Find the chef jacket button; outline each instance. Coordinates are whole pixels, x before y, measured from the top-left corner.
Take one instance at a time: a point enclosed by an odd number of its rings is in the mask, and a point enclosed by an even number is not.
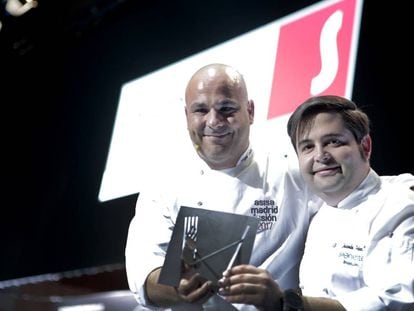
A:
[[[198,202],[197,203],[198,206],[202,206],[204,204],[200,201]]]

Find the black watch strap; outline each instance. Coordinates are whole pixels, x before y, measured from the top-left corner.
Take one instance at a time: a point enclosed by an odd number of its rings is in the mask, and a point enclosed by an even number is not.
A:
[[[303,304],[302,295],[300,291],[301,290],[290,289],[288,289],[284,291],[283,304],[283,311],[302,311],[303,309]]]

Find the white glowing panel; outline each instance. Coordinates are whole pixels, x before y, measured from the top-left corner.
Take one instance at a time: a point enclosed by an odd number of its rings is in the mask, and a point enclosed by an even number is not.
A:
[[[132,81],[125,84],[122,89],[106,165],[99,194],[99,201],[110,200],[139,192],[147,180],[160,178],[169,165],[185,167],[185,155],[191,155],[193,151],[186,127],[183,98],[186,85],[192,74],[199,68],[210,63],[223,63],[231,65],[244,74],[250,97],[255,103],[255,120],[252,129],[252,144],[259,148],[291,148],[286,132],[286,121],[291,112],[303,101],[311,95],[324,94],[334,94],[351,97],[362,6],[362,0],[322,1],[254,30]]]

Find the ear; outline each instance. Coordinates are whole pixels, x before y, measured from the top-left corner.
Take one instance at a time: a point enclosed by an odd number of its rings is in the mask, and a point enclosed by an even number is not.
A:
[[[251,124],[253,124],[254,118],[254,101],[252,100],[248,100],[247,106],[247,110],[249,114],[250,125]]]
[[[366,159],[369,160],[370,158],[371,153],[372,149],[372,140],[369,134],[368,134],[364,136],[361,141],[361,145],[363,153],[364,154]]]

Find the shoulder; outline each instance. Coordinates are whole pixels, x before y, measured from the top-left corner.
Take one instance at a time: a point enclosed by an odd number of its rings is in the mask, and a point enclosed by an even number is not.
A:
[[[291,150],[275,151],[266,153],[268,163],[267,170],[267,180],[270,187],[274,187],[274,191],[288,198],[290,201],[295,202],[301,201],[302,203],[307,202],[306,204],[314,211],[318,210],[322,203],[321,199],[310,191],[301,174],[299,168],[297,156],[293,148],[289,149]]]
[[[384,175],[380,177],[382,181],[390,184],[399,185],[405,185],[410,186],[408,187],[414,186],[414,175],[410,173],[401,173],[403,174],[393,175]]]
[[[409,202],[414,200],[414,175],[407,173],[397,175],[381,176],[381,184],[382,188],[386,190],[388,196],[397,198],[401,198],[402,200],[406,200]]]
[[[383,195],[384,204],[382,213],[395,220],[398,222],[402,222],[406,218],[414,219],[414,175],[407,173],[393,176],[381,176],[381,191]]]
[[[283,177],[285,187],[299,191],[303,191],[308,188],[300,172],[299,167],[297,156],[293,149],[288,151],[277,153],[278,152],[269,153],[269,176],[274,179],[279,176]]]
[[[286,148],[282,150],[265,150],[263,149],[255,150],[255,158],[257,162],[261,165],[266,163],[268,170],[272,172],[273,171],[277,173],[283,173],[290,172],[299,173],[299,169],[297,156],[293,148],[286,150]]]

